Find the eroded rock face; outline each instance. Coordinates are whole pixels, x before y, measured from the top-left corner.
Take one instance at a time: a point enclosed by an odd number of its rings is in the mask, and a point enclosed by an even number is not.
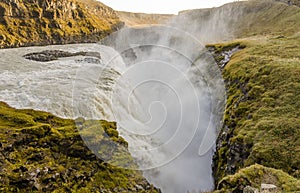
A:
[[[56,1],[52,0],[28,0],[24,1],[14,0],[5,0],[0,2],[0,48],[25,46],[34,45],[57,44],[85,42],[94,42],[98,41],[105,36],[123,26],[114,10],[97,1],[91,0],[60,0]]]

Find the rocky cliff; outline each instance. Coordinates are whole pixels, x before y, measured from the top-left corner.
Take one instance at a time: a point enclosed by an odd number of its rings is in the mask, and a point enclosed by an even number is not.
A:
[[[99,2],[92,0],[28,0],[24,1],[18,0],[2,0],[0,3],[0,48],[9,47],[13,47],[34,45],[57,44],[83,42],[94,42],[99,40],[105,36],[123,25],[114,10]]]

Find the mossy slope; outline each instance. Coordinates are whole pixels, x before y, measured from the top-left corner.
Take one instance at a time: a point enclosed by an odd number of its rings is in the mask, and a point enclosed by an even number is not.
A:
[[[299,32],[289,36],[277,36],[255,37],[212,46],[219,51],[225,50],[232,45],[241,45],[245,48],[235,54],[223,70],[223,75],[227,89],[227,100],[226,109],[224,117],[224,125],[218,139],[217,150],[214,160],[214,173],[217,187],[225,191],[227,187],[241,191],[245,184],[239,180],[232,180],[232,178],[241,178],[240,169],[257,164],[267,167],[278,169],[290,175],[289,179],[295,178],[294,180],[300,178],[300,153],[299,149],[300,145],[300,97],[300,46],[299,48],[300,36]],[[260,176],[256,172],[257,177],[253,174],[250,180],[254,180]],[[279,187],[286,191],[290,191],[283,187]],[[297,191],[300,191],[300,187],[297,185]],[[227,176],[234,174],[234,177]]]
[[[31,110],[19,110],[9,107],[4,103],[0,103],[0,192],[157,192],[142,176],[140,172],[118,168],[103,162],[103,161],[95,156],[85,145],[80,136],[73,120],[63,119],[54,116],[48,113]],[[102,130],[102,135],[98,135],[99,139],[98,144],[106,142],[113,141],[125,148],[127,144],[118,134],[115,123],[103,121],[86,121],[83,119],[78,119],[75,123],[89,127],[101,126]],[[122,155],[127,156],[127,160],[132,160],[128,152]]]
[[[300,187],[300,180],[292,177],[286,173],[282,171],[271,168],[265,167],[261,165],[256,164],[242,169],[236,174],[227,176],[221,180],[218,186],[219,191],[215,191],[215,193],[227,192],[231,192],[235,193],[243,192],[243,187],[250,186],[255,188],[260,189],[262,183],[269,184],[273,184],[280,188],[276,191],[290,193],[299,191]]]
[[[30,0],[20,1],[22,0],[10,1],[6,0],[0,2],[0,48],[9,47],[13,47],[34,45],[57,44],[83,42],[94,42],[99,40],[118,28],[122,25],[116,13],[110,8],[99,2],[92,0],[46,0]]]
[[[285,35],[289,36],[300,31],[300,14],[299,7],[295,6],[289,6],[288,4],[274,1],[275,0],[252,0],[248,1],[234,3],[231,5],[235,7],[232,8],[233,19],[229,19],[230,23],[229,28],[234,29],[234,33],[236,37],[247,37],[257,35],[269,36],[280,35]],[[230,4],[226,6],[230,7]]]

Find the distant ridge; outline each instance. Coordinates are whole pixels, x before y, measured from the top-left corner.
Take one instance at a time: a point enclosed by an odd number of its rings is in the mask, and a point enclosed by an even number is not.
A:
[[[159,24],[167,22],[170,18],[174,16],[175,15],[169,14],[153,14],[139,13],[135,13],[120,11],[118,11],[117,14],[122,21],[125,22],[125,25],[130,26],[144,25],[155,24]]]

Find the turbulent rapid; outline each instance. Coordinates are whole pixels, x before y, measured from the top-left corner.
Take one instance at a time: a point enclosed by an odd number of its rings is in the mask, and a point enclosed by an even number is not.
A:
[[[93,63],[86,61],[84,56],[69,57],[49,62],[38,62],[25,59],[23,55],[30,53],[46,50],[61,50],[73,52],[80,51],[94,51],[101,52],[102,61],[108,60],[118,54],[113,49],[96,44],[81,44],[79,45],[52,46],[40,47],[34,47],[10,49],[4,49],[0,50],[1,75],[0,100],[7,102],[10,105],[19,108],[31,108],[50,112],[61,117],[75,118],[77,112],[72,107],[74,91],[73,93],[74,82],[78,76],[78,87],[87,84],[83,88],[86,92],[83,100],[89,100],[90,112],[93,116],[89,118],[100,118],[110,120],[114,120],[111,112],[109,106],[112,106],[107,102],[110,96],[106,96],[107,91],[112,83],[111,79],[116,78],[120,75],[115,69],[104,69],[103,64]],[[98,81],[100,77],[101,94],[96,95],[89,86],[89,81],[93,83]],[[120,62],[116,61],[115,68],[122,67],[122,59]],[[77,74],[81,68],[82,70],[80,79]],[[103,72],[101,78],[96,72]]]
[[[84,44],[8,49],[0,50],[1,77],[0,100],[18,108],[30,108],[50,112],[61,117],[73,118],[82,117],[89,119],[103,119],[117,122],[119,131],[129,144],[129,150],[147,179],[165,193],[180,193],[190,191],[205,191],[213,189],[213,181],[211,167],[212,157],[217,130],[220,126],[225,96],[225,90],[219,70],[213,59],[201,44],[191,35],[173,27],[152,26],[144,28],[126,28],[108,37],[98,44]],[[70,53],[86,52],[99,53],[100,59],[88,54],[68,56],[45,62],[33,61],[22,57],[27,54],[41,52],[47,50],[58,50]],[[124,165],[117,165],[121,167],[128,167]]]

